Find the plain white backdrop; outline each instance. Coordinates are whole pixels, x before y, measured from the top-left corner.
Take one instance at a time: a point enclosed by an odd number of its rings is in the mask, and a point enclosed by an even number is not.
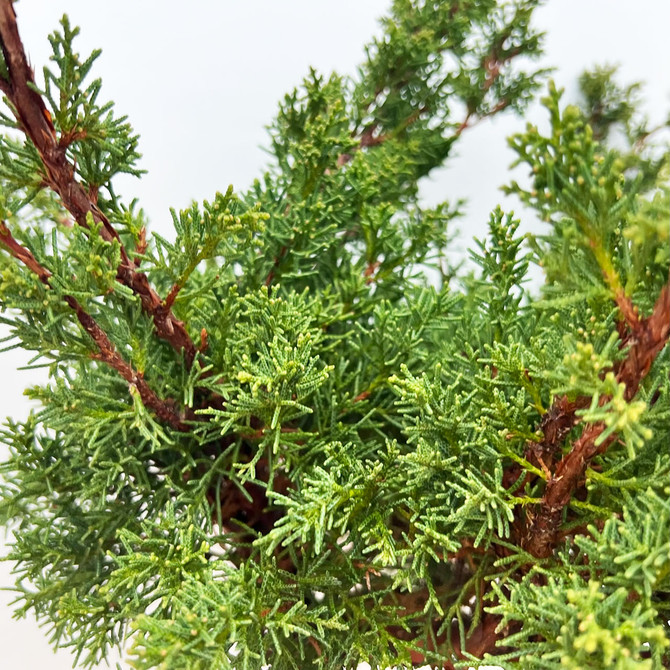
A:
[[[141,136],[142,167],[149,171],[142,179],[118,179],[115,189],[127,199],[137,196],[151,220],[151,229],[170,236],[169,207],[184,208],[194,200],[208,199],[231,184],[241,192],[260,174],[269,157],[260,148],[268,142],[264,127],[271,122],[281,97],[300,82],[311,66],[326,74],[333,70],[352,75],[363,58],[363,45],[380,30],[377,21],[390,4],[390,0],[236,0],[178,2],[174,0],[117,0],[108,3],[89,0],[23,0],[15,4],[20,32],[39,79],[50,52],[47,38],[64,12],[83,30],[76,44],[82,56],[99,47],[104,50],[93,73],[103,79],[102,99],[115,100],[117,113],[125,113]],[[667,118],[670,101],[669,64],[666,45],[670,6],[667,0],[551,0],[536,13],[536,25],[547,32],[546,55],[541,64],[558,68],[552,77],[566,89],[566,100],[575,99],[577,77],[584,68],[599,64],[620,64],[620,81],[643,80],[648,115],[657,123]],[[426,203],[465,197],[469,202],[452,257],[464,255],[472,236],[484,234],[489,213],[499,202],[506,209],[519,207],[497,189],[510,179],[508,167],[513,157],[506,145],[506,136],[523,128],[527,120],[544,123],[543,111],[535,104],[522,119],[510,114],[483,124],[465,134],[448,166],[427,178],[421,189]],[[67,650],[54,654],[33,618],[13,621],[9,605],[13,594],[0,591],[0,667],[9,670],[59,670],[72,667],[72,658]],[[17,371],[29,358],[15,350],[0,354],[0,414],[22,419],[30,410],[21,390],[46,378],[40,371]],[[0,562],[0,586],[11,586],[10,565]],[[523,214],[525,231],[538,225],[531,215]],[[0,444],[0,458],[7,453]]]

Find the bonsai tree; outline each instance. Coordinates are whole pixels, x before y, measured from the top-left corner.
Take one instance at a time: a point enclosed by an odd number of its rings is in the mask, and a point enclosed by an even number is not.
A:
[[[669,397],[670,284],[668,154],[637,110],[636,89],[618,86],[612,70],[595,70],[582,77],[583,106],[565,105],[553,85],[544,99],[551,126],[546,134],[531,125],[509,141],[529,177],[506,185],[545,222],[541,234],[520,237],[513,213],[491,212],[488,235],[471,252],[479,270],[466,274],[444,257],[458,205],[419,206],[416,183],[447,160],[455,143],[479,121],[508,109],[521,112],[544,84],[545,72],[524,69],[540,51],[542,38],[530,25],[535,0],[395,1],[355,79],[311,73],[281,104],[270,133],[273,164],[247,191],[215,193],[210,201],[173,213],[174,237],[149,236],[141,208],[117,194],[112,183],[119,172],[140,176],[137,135],[102,97],[100,81],[90,77],[97,54],[78,56],[68,18],[50,38],[53,60],[39,83],[29,66],[11,0],[0,0],[0,88],[5,95],[0,171],[0,300],[12,340],[49,368],[49,384],[27,390],[42,405],[25,422],[7,421],[1,434],[12,455],[2,467],[0,518],[15,531],[9,558],[16,562],[19,614],[31,612],[48,625],[53,645],[73,648],[76,665],[89,668],[125,643],[132,668],[250,669],[389,667],[646,668],[667,667],[670,608]],[[528,285],[531,263],[543,267],[543,287]]]

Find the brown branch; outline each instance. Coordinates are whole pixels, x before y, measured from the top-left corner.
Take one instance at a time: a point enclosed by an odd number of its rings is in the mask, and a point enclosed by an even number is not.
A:
[[[264,282],[265,287],[270,287],[274,279],[277,270],[289,251],[289,247],[287,245],[283,245],[279,251],[273,262],[273,265],[268,274]]]
[[[529,442],[524,455],[527,461],[546,472],[552,471],[554,458],[568,434],[577,423],[576,412],[589,406],[590,398],[581,396],[571,401],[565,395],[555,398],[551,406],[542,417],[540,428],[543,436],[540,442]],[[503,485],[507,488],[513,486],[524,472],[524,468],[518,463],[514,463],[504,472]],[[534,478],[533,472],[526,471],[524,485]],[[515,527],[518,536],[521,525],[521,518],[516,518]]]
[[[378,122],[375,121],[367,126],[360,135],[359,140],[359,146],[353,150],[361,149],[372,146],[376,146],[384,142],[387,137],[386,135],[375,136],[378,126]]]
[[[398,128],[391,132],[375,135],[379,125],[377,121],[370,124],[362,131],[358,138],[358,145],[350,149],[350,153],[343,153],[338,156],[336,163],[338,168],[342,167],[352,160],[355,154],[362,149],[380,146],[415,123],[424,113],[428,111],[428,107],[424,105],[418,109],[414,110],[405,121],[399,124]],[[355,130],[351,135],[355,138]]]
[[[637,334],[640,330],[641,326],[637,307],[633,304],[631,298],[624,293],[623,289],[619,289],[615,295],[615,301],[626,323],[630,329],[633,335]]]
[[[176,299],[178,294],[182,288],[182,284],[175,282],[170,289],[163,303],[166,309],[171,309],[173,304]]]
[[[0,0],[0,42],[10,79],[1,81],[0,87],[11,103],[19,125],[36,148],[46,172],[45,183],[59,195],[64,205],[79,225],[87,227],[87,215],[91,215],[95,221],[102,224],[101,235],[106,241],[116,241],[120,244],[121,262],[117,271],[117,279],[139,296],[143,309],[152,317],[157,335],[165,340],[178,352],[184,351],[186,362],[190,368],[197,351],[182,321],[178,320],[153,289],[144,273],[138,272],[121,242],[118,234],[108,219],[99,209],[87,191],[76,179],[75,170],[66,155],[67,145],[71,139],[66,133],[59,141],[49,113],[40,95],[36,92],[33,72],[29,64],[18,31],[12,0]]]
[[[81,140],[86,139],[88,133],[84,130],[79,130],[71,129],[66,133],[62,134],[60,138],[58,143],[60,147],[65,148],[69,147],[73,142]]]
[[[629,341],[630,347],[627,355],[617,373],[617,380],[626,384],[624,397],[628,402],[635,395],[642,379],[647,375],[654,360],[664,347],[670,336],[670,281],[668,281],[659,294],[650,317],[639,322],[639,327],[633,331],[632,336]]]
[[[49,285],[49,280],[51,273],[42,266],[35,258],[31,252],[20,244],[11,234],[10,230],[4,221],[0,221],[0,244],[6,248],[12,256],[21,262],[32,272],[37,275],[42,283]]]
[[[98,350],[91,357],[107,364],[118,372],[132,387],[136,388],[144,405],[153,411],[160,420],[176,430],[185,432],[190,429],[173,409],[173,402],[160,399],[145,381],[142,373],[135,371],[131,365],[122,358],[107,335],[91,315],[87,313],[79,302],[71,296],[66,295],[62,298],[74,312],[81,325],[94,342]],[[0,245],[4,246],[12,256],[22,263],[42,281],[49,288],[51,273],[39,263],[32,253],[18,242],[12,235],[5,222],[0,221]]]
[[[473,124],[470,121],[472,116],[472,112],[468,111],[462,122],[459,125],[454,133],[456,137],[460,137],[464,130],[468,129],[474,125],[476,125],[477,121]]]
[[[515,58],[520,55],[520,48],[513,49],[501,56],[499,52],[500,47],[509,36],[509,34],[502,36],[497,45],[494,45],[489,53],[482,60],[482,68],[485,74],[485,80],[482,89],[485,92],[491,88],[500,75],[502,68]]]
[[[537,515],[531,519],[522,544],[527,551],[539,558],[548,557],[556,546],[563,509],[570,501],[591,460],[597,455],[604,452],[617,438],[616,434],[611,435],[600,444],[596,444],[606,427],[602,422],[586,426],[582,434],[574,443],[571,449],[558,464],[553,477],[549,480]],[[639,321],[636,310],[630,306],[628,317],[636,316],[629,322],[636,325],[629,341],[630,346],[626,357],[617,372],[617,382],[625,384],[624,398],[629,401],[635,396],[642,380],[648,373],[653,362],[670,339],[670,281],[661,291],[650,316]]]
[[[499,45],[493,47],[487,56],[482,59],[482,68],[485,74],[485,78],[481,90],[485,93],[491,88],[500,75],[502,68],[521,53],[519,49],[513,49],[502,57],[499,54]],[[341,154],[337,160],[337,166],[341,167],[350,161],[355,153],[363,148],[379,146],[397,133],[374,134],[378,129],[378,122],[374,121],[367,126],[360,135],[358,145],[346,153]],[[477,115],[475,122],[470,121],[474,115],[474,110],[468,110],[464,120],[459,124],[454,133],[454,137],[458,138],[465,130],[473,127],[486,118],[493,116],[507,108],[511,102],[507,99],[502,97],[492,109],[481,115]],[[399,129],[404,130],[414,123],[429,109],[425,105],[419,109],[415,110],[401,125]]]

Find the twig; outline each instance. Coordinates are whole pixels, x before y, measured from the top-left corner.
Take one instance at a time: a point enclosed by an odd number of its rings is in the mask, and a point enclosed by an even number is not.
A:
[[[336,162],[337,167],[342,167],[353,159],[354,154],[361,149],[379,146],[396,135],[399,130],[405,130],[417,121],[429,108],[425,105],[415,111],[393,132],[375,135],[379,125],[378,120],[368,124],[358,137],[358,145],[348,152],[339,155]],[[485,94],[499,77],[503,67],[520,54],[520,49],[513,49],[501,57],[499,51],[504,41],[510,35],[503,35],[499,41],[482,60],[482,68],[485,73],[485,79],[481,89]],[[459,138],[463,131],[476,125],[484,119],[493,116],[508,107],[511,101],[502,97],[493,108],[484,114],[478,115],[475,121],[471,122],[475,110],[468,110],[464,119],[458,126],[454,132],[454,138]],[[373,100],[368,105],[368,109],[377,97],[378,92]]]
[[[191,429],[173,409],[170,402],[159,398],[146,382],[142,374],[138,372],[126,361],[122,358],[107,335],[91,315],[87,313],[79,302],[71,296],[66,295],[62,298],[74,312],[81,325],[94,342],[98,350],[92,357],[105,363],[114,369],[132,386],[136,388],[144,405],[153,411],[160,420],[178,431],[185,432]],[[22,263],[39,278],[42,283],[50,287],[50,281],[51,273],[38,262],[31,252],[20,244],[12,235],[5,222],[0,222],[0,244],[6,248],[12,256]]]
[[[179,353],[183,350],[188,367],[192,365],[197,349],[187,332],[183,322],[177,319],[150,285],[146,275],[138,271],[121,242],[118,234],[108,219],[95,204],[95,200],[76,179],[74,167],[66,156],[67,143],[72,140],[67,134],[59,140],[49,113],[41,97],[36,90],[33,72],[29,64],[17,29],[15,12],[11,0],[0,0],[0,42],[9,75],[8,79],[0,78],[0,87],[11,103],[19,125],[37,149],[46,173],[44,182],[59,195],[64,205],[79,225],[87,227],[87,215],[91,215],[95,221],[102,224],[101,237],[107,241],[117,241],[120,245],[121,261],[117,271],[117,279],[140,297],[142,308],[152,317],[157,335],[165,340]]]

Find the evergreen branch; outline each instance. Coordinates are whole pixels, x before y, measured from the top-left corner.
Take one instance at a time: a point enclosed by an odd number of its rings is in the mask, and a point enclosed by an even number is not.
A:
[[[509,38],[509,32],[502,35],[495,45],[493,45],[490,51],[482,60],[482,69],[484,73],[484,81],[481,87],[482,92],[488,91],[494,84],[501,74],[502,68],[521,53],[520,49],[514,49],[503,56],[499,53],[505,40]],[[463,120],[456,129],[455,136],[458,137],[467,129],[471,129],[486,118],[493,116],[507,108],[511,104],[511,100],[502,97],[494,106],[491,110],[482,114],[476,115],[474,109],[468,108],[467,113]],[[474,121],[471,121],[472,117],[476,117]]]
[[[548,482],[539,511],[530,521],[527,533],[522,542],[524,549],[540,559],[550,556],[557,541],[562,512],[570,500],[592,459],[597,455],[605,452],[617,438],[616,432],[605,436],[606,425],[603,421],[587,426],[573,445],[570,451],[558,464],[554,475]],[[662,289],[649,318],[635,321],[636,325],[627,356],[619,368],[616,376],[617,382],[625,384],[624,398],[627,402],[634,397],[642,380],[647,374],[653,362],[670,338],[670,281]],[[607,402],[608,397],[600,399],[600,404]],[[636,310],[631,310],[631,314],[636,314]]]
[[[31,252],[15,240],[6,224],[3,220],[0,224],[0,242],[10,253],[15,258],[25,265],[32,272],[37,275],[41,282],[48,285],[51,273],[40,265]]]
[[[391,130],[384,132],[381,118],[374,118],[361,129],[355,128],[351,135],[356,144],[338,156],[336,163],[338,168],[344,166],[352,160],[356,152],[364,149],[377,147],[396,137],[433,111],[430,105],[424,104],[414,109]],[[509,41],[515,27],[511,23],[497,37],[486,54],[481,59],[481,69],[484,74],[484,79],[480,87],[480,95],[485,95],[502,75],[505,68],[517,57],[524,53],[524,49],[520,46],[505,49],[504,45]],[[512,98],[503,97],[490,109],[477,114],[476,107],[468,104],[467,113],[463,121],[457,126],[452,139],[457,139],[465,129],[471,128],[484,119],[495,115],[504,110],[512,104]],[[389,91],[385,92],[383,88],[377,88],[364,107],[364,111],[368,114],[383,93],[388,97],[400,96],[407,83],[419,71],[408,68],[405,76],[392,84]],[[451,19],[460,11],[467,12],[455,2],[449,10]],[[449,40],[445,31],[444,39],[439,52],[449,49]],[[441,89],[447,81],[446,77],[441,84],[437,86],[437,90]],[[476,117],[475,121],[471,122],[472,117]]]
[[[72,138],[63,136],[59,142],[55,128],[41,95],[37,92],[32,69],[29,64],[18,31],[12,0],[0,0],[0,42],[7,67],[8,77],[0,86],[10,102],[22,129],[37,149],[46,173],[44,177],[45,183],[59,195],[64,205],[79,225],[87,227],[86,217],[90,213],[95,221],[102,224],[100,235],[107,241],[120,241],[119,235],[103,212],[96,205],[97,196],[94,189],[90,194],[76,179],[74,167],[68,159],[66,153],[67,147]],[[152,317],[158,336],[170,343],[177,352],[184,351],[188,367],[193,363],[197,350],[182,321],[178,320],[150,285],[146,274],[137,271],[135,264],[121,243],[121,262],[118,268],[117,277],[119,281],[130,288],[140,298],[143,309]]]
[[[92,358],[104,362],[114,369],[133,387],[137,390],[144,405],[152,410],[160,420],[169,425],[174,429],[183,432],[191,430],[178,415],[171,406],[173,402],[160,399],[147,383],[142,374],[133,369],[131,365],[122,358],[105,332],[74,297],[66,295],[62,297],[74,312],[80,324],[96,345],[98,353],[92,354]],[[39,278],[44,285],[50,286],[51,273],[41,265],[29,250],[22,246],[12,235],[5,222],[0,222],[0,244],[6,248],[12,256],[22,263]]]

